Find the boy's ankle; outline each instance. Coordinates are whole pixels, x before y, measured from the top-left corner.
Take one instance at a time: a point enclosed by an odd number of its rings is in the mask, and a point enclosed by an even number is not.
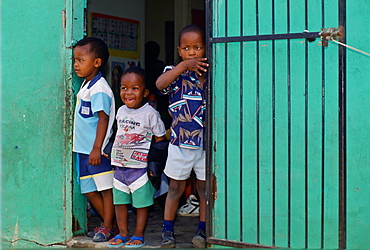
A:
[[[169,231],[174,232],[174,220],[164,220],[163,224],[163,228],[162,232]]]
[[[113,228],[113,224],[109,223],[103,223],[102,226],[104,226],[106,228],[112,229]]]

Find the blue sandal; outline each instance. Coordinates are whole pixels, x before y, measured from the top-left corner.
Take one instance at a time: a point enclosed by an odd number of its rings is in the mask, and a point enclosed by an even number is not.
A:
[[[136,245],[129,245],[127,243],[125,247],[128,248],[139,248],[144,246],[145,245],[144,236],[140,237],[134,236],[133,235],[129,241],[130,242],[135,241],[133,240],[138,240],[142,242],[142,244]]]
[[[106,243],[106,246],[110,248],[119,248],[123,246],[128,242],[129,236],[128,234],[126,237],[120,236],[122,235],[117,234],[113,239],[114,242],[118,239],[122,241],[121,243],[115,245],[109,244],[109,242]]]

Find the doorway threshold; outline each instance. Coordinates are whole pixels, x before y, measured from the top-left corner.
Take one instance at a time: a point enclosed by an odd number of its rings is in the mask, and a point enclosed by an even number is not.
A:
[[[177,216],[175,224],[175,232],[177,244],[176,243],[176,248],[192,248],[191,240],[197,228],[199,217],[189,217]],[[146,244],[143,248],[160,248],[161,242],[161,235],[163,220],[163,211],[160,207],[160,209],[155,209],[149,212],[148,222],[147,227],[145,233],[145,240]],[[92,239],[86,236],[78,236],[71,239],[67,244],[67,248],[107,248],[106,242],[93,242]],[[135,227],[135,222],[136,216],[133,212],[129,212],[129,235],[133,234]]]

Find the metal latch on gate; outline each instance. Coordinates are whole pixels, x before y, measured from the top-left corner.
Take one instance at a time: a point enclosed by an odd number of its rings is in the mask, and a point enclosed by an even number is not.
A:
[[[323,46],[326,47],[328,46],[328,40],[335,39],[335,40],[339,40],[338,38],[342,37],[343,35],[343,28],[341,27],[337,28],[322,28],[320,33],[319,31],[319,35],[322,41]]]

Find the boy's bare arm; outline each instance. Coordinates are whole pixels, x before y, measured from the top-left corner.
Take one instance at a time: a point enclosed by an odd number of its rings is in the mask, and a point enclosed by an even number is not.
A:
[[[185,60],[181,62],[174,68],[161,75],[156,81],[156,85],[159,90],[161,90],[167,87],[180,75],[186,70],[188,70],[195,71],[198,75],[202,76],[202,72],[206,72],[207,70],[208,69],[204,68],[210,66],[208,65],[209,64],[202,62],[207,60],[207,58],[195,58],[191,59]]]
[[[159,136],[161,137],[153,136],[154,137],[154,141],[157,142],[165,140],[165,136]]]
[[[108,126],[109,121],[109,117],[104,111],[100,111],[99,110],[98,115],[99,118],[97,127],[96,136],[92,151],[90,152],[89,159],[89,164],[92,165],[99,165],[101,162],[101,150]]]

